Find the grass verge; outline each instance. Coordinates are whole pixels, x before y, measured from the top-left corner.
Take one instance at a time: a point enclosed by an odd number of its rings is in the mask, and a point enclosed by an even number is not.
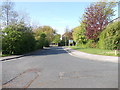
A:
[[[11,56],[9,54],[3,54],[1,55],[2,57]]]
[[[68,47],[73,49],[76,50],[87,53],[92,54],[100,55],[111,56],[120,56],[120,53],[118,51],[112,50],[106,50],[94,48],[82,48],[75,46],[71,46],[69,47],[68,45]]]

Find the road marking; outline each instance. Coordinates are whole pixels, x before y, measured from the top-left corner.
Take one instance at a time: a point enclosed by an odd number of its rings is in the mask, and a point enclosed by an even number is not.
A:
[[[62,79],[64,75],[65,72],[59,72],[59,78]]]

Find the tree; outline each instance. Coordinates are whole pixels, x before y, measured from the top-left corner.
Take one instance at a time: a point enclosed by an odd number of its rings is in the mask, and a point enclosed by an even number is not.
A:
[[[81,23],[81,25],[73,29],[73,34],[72,32],[73,38],[73,39],[76,43],[76,44],[80,46],[82,44],[86,44],[87,43],[87,39],[85,35],[85,24],[83,23]]]
[[[54,37],[53,42],[54,43],[58,44],[60,41],[61,35],[60,34],[56,34]]]
[[[0,54],[2,50],[2,33],[0,29]]]
[[[46,34],[44,32],[40,32],[42,33],[39,33],[39,36],[36,41],[37,41],[36,44],[36,49],[41,49],[45,46],[47,46],[46,43]]]
[[[47,36],[48,41],[52,42],[53,39],[56,32],[52,27],[48,26],[44,26],[43,25],[42,30]]]
[[[116,3],[112,2],[107,3],[105,2],[100,2],[92,4],[87,8],[86,9],[84,16],[84,20],[85,18],[84,22],[86,25],[85,29],[86,27],[86,35],[88,39],[91,39],[95,41],[98,41],[98,37],[99,35],[108,23],[110,19],[110,17],[114,15],[113,13],[114,13],[113,7],[114,7]]]
[[[68,28],[66,26],[65,33],[63,35],[62,39],[65,40],[65,46],[69,45],[68,44]]]
[[[26,27],[26,26],[22,24],[23,25],[19,24],[14,24],[16,25],[9,25],[5,28],[3,29],[2,44],[3,48],[2,46],[2,53],[5,54],[21,54],[32,51],[33,49],[34,51],[35,45],[35,40],[32,32],[30,27]]]
[[[18,14],[15,10],[14,12],[13,6],[14,8],[14,3],[12,2],[7,0],[5,3],[4,1],[1,7],[1,9],[2,13],[1,18],[5,26],[6,25],[10,25],[12,23],[18,22],[17,21]]]
[[[0,5],[0,31],[2,28],[2,7]]]
[[[52,27],[48,26],[41,26],[43,27],[39,27],[34,30],[36,39],[38,39],[40,34],[41,33],[45,33],[46,34],[46,38],[49,42],[49,43],[53,41],[54,36],[56,32]]]
[[[40,27],[39,27],[35,29],[34,30],[35,38],[37,41],[37,47],[39,48],[43,48],[45,45],[45,47],[49,47],[50,43],[53,41],[54,37],[54,36],[56,32],[52,27],[48,26],[42,26]],[[41,37],[41,35],[42,35],[42,36]],[[44,36],[46,37],[43,37]]]

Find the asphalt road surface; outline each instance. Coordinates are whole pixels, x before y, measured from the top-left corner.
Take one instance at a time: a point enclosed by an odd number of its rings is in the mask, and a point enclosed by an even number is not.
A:
[[[29,56],[27,56],[20,58],[14,59],[7,61],[3,61],[2,64],[2,80],[3,88],[117,88],[118,86],[118,64],[116,63],[106,62],[91,60],[82,59],[69,55],[66,51],[61,48],[63,47],[52,47],[41,50],[40,50]]]

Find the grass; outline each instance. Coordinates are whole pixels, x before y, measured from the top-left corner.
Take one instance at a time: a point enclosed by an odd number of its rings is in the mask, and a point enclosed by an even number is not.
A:
[[[11,56],[9,54],[3,54],[1,55],[2,57]]]
[[[71,46],[69,47],[75,50],[76,50],[87,53],[99,55],[112,56],[120,56],[120,54],[116,55],[115,54],[115,50],[106,50],[94,48],[82,48],[75,46]],[[118,51],[117,50],[117,52],[118,52]]]
[[[0,49],[0,57],[10,56],[10,54],[2,54],[2,51]]]

